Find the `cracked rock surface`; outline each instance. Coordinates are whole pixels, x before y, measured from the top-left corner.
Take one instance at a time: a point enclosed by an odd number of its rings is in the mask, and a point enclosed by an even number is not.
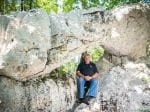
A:
[[[150,25],[150,18],[149,16],[150,8],[142,5],[135,5],[123,6],[110,11],[106,11],[102,9],[98,8],[94,8],[87,10],[74,10],[67,14],[59,14],[49,15],[45,12],[41,10],[32,10],[28,12],[21,12],[15,13],[11,15],[1,15],[0,18],[0,75],[6,76],[16,80],[23,81],[27,80],[49,73],[54,69],[58,67],[69,60],[76,55],[80,54],[85,51],[90,47],[97,45],[101,45],[106,50],[112,54],[119,56],[128,56],[135,59],[141,57],[146,56],[147,43],[149,39],[150,31],[149,33]]]
[[[149,45],[150,47],[150,7],[139,4],[135,4],[133,5],[128,5],[116,8],[110,11],[106,11],[100,8],[94,8],[87,10],[74,10],[67,14],[57,14],[49,15],[45,12],[41,10],[32,10],[28,12],[19,12],[8,15],[1,15],[0,18],[0,112],[66,112],[70,111],[81,112],[108,112],[117,110],[120,112],[137,112],[142,109],[148,109],[150,100],[149,87],[149,68],[143,63],[146,63],[149,67],[149,61],[141,60],[141,58],[145,57],[149,59],[148,55],[150,54]],[[109,57],[109,61],[105,60],[105,63],[97,63],[102,74],[100,81],[98,96],[96,101],[91,103],[89,107],[83,104],[76,107],[75,105],[76,97],[76,82],[75,77],[70,77],[64,80],[60,79],[54,79],[52,71],[71,60],[71,58],[84,52],[89,48],[97,45],[102,46],[107,53],[113,55]],[[138,63],[124,63],[126,57],[135,60],[139,59]]]

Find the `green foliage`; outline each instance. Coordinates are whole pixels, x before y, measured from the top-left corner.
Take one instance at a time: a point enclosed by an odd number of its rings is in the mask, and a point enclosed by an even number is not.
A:
[[[107,9],[111,9],[115,7],[116,6],[123,5],[124,4],[137,3],[141,1],[142,0],[101,0],[102,2],[101,1],[100,5],[105,7]]]
[[[86,9],[91,7],[102,6],[107,9],[111,9],[116,6],[118,6],[124,4],[137,3],[143,0],[63,0],[63,6],[61,7],[57,4],[59,0],[19,0],[22,2],[18,2],[18,0],[0,0],[0,13],[3,14],[10,13],[8,12],[14,11],[23,10],[27,11],[34,8],[34,9],[37,8],[41,8],[47,11],[48,13],[53,12],[58,12],[59,7],[60,8],[62,8],[63,11],[67,13],[68,12],[74,9],[73,5],[79,5],[80,2],[82,7],[82,8]],[[78,8],[80,7],[75,7]]]
[[[73,5],[75,1],[76,0],[64,0],[63,9],[64,12],[68,12],[72,10],[73,9]]]
[[[92,7],[95,7],[100,5],[100,4],[99,0],[80,0],[82,4],[82,7],[85,9]]]
[[[56,0],[36,0],[37,2],[37,7],[45,10],[49,13],[50,12],[57,12],[58,11],[58,7],[57,2]]]
[[[80,0],[81,4],[82,2],[82,7],[86,8],[84,9],[88,8],[88,0]]]
[[[58,71],[59,75],[62,75],[59,77],[66,77],[66,75],[69,75],[74,74],[75,71],[77,67],[77,63],[73,60],[70,61],[70,62],[63,64],[60,68],[59,66]]]
[[[95,62],[99,60],[101,57],[102,59],[102,57],[104,54],[104,49],[100,47],[95,47],[90,49],[86,52],[89,53],[91,57],[93,62]]]
[[[3,14],[7,13],[13,10],[16,10],[16,5],[15,7],[16,3],[16,0],[12,0],[10,3],[9,0],[0,0],[0,12]]]

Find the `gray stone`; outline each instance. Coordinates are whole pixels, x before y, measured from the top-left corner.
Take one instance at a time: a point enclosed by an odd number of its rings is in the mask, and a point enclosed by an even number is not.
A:
[[[0,112],[43,112],[47,112],[52,111],[50,112],[66,111],[72,108],[74,104],[76,97],[76,85],[74,84],[74,80],[72,79],[71,78],[66,81],[55,81],[51,79],[42,79],[33,80],[29,82],[23,82],[25,83],[17,82],[15,81],[1,76],[0,79],[0,89],[1,87],[0,96],[1,101],[0,106]]]
[[[134,59],[141,57],[146,56],[147,42],[149,38],[150,33],[148,29],[150,29],[149,16],[148,17],[149,8],[138,4],[128,6],[124,6],[120,8],[113,9],[112,11],[106,11],[100,8],[94,8],[87,10],[74,10],[67,14],[59,14],[47,15],[47,13],[41,10],[32,10],[28,12],[22,12],[16,13],[9,15],[0,16],[1,23],[0,30],[1,28],[0,49],[0,71],[1,75],[9,77],[21,81],[27,80],[49,73],[53,70],[69,60],[76,55],[78,55],[87,50],[87,48],[93,47],[98,44],[103,46],[103,48],[114,56],[124,56],[130,57]],[[121,60],[114,57],[113,61],[115,61],[117,65],[121,63]]]
[[[47,61],[47,49],[51,47],[50,31],[49,26],[50,26],[49,17],[46,13],[46,12],[39,10],[35,11],[37,12],[21,12],[15,15],[16,16],[10,15],[11,16],[5,15],[0,17],[1,21],[0,22],[1,35],[0,36],[1,37],[0,44],[0,64],[0,71],[1,75],[5,75],[9,77],[15,78],[16,80],[20,80],[31,75],[38,73],[44,69]]]
[[[106,105],[108,111],[116,110],[130,112],[149,107],[150,98],[149,85],[149,78],[150,70],[143,64],[127,63],[131,61],[125,59],[129,57],[135,60],[148,55],[147,49],[150,47],[146,44],[149,40],[150,18],[149,14],[150,8],[139,4],[135,4],[133,5],[129,5],[114,9],[111,11],[107,11],[95,9],[83,10],[74,10],[67,14],[63,14],[49,15],[45,12],[41,10],[32,10],[28,12],[21,12],[0,16],[0,101],[1,99],[0,107],[0,111],[5,112],[49,112],[47,111],[56,112],[64,112],[70,110],[73,106],[76,99],[76,80],[69,78],[64,81],[56,76],[56,80],[52,79],[53,74],[51,72],[65,63],[69,61],[74,57],[84,52],[89,48],[100,45],[109,53],[113,56],[111,61],[105,60],[99,63],[98,67],[102,72],[100,80],[99,90],[97,100],[88,107],[85,105],[80,105],[74,110],[77,111],[98,112],[102,107],[102,101],[105,100],[105,103],[114,103],[110,105]],[[113,61],[118,65],[123,65],[122,67],[118,66],[114,67]]]

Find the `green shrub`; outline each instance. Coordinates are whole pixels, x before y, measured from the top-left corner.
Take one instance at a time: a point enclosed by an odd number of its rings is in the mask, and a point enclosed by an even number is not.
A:
[[[61,78],[66,77],[67,77],[68,74],[68,76],[73,75],[76,70],[78,64],[73,60],[72,60],[69,62],[64,64],[58,68],[59,77]]]
[[[100,47],[95,47],[90,49],[86,52],[89,53],[91,57],[93,62],[95,62],[99,60],[101,57],[102,59],[102,57],[104,54],[104,49]]]

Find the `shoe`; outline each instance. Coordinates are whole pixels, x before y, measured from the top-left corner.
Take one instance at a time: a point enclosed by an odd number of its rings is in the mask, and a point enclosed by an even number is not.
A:
[[[95,100],[95,97],[93,96],[87,96],[86,100],[87,98],[87,101],[91,101]]]
[[[89,102],[84,98],[80,98],[79,101],[79,103],[83,103],[87,105],[89,105]]]

